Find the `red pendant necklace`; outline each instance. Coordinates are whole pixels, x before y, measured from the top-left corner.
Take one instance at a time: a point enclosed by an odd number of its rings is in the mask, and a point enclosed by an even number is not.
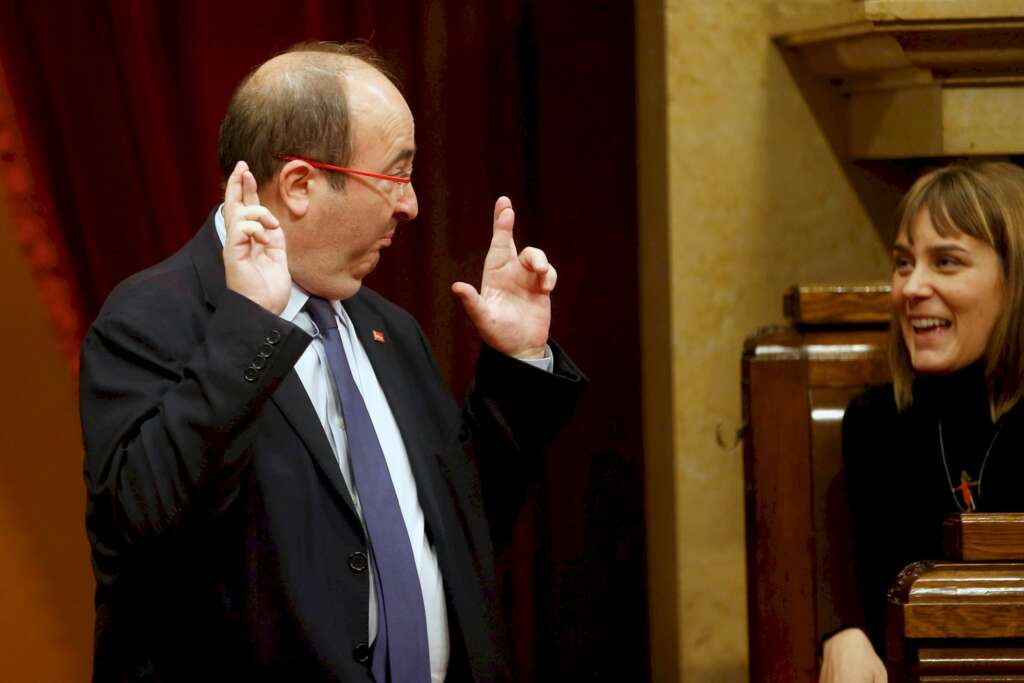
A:
[[[955,485],[951,476],[944,446],[942,421],[938,420],[938,429],[940,448],[940,453],[950,492],[958,509],[962,512],[968,511],[972,512],[976,510],[975,495],[971,492],[971,487],[976,487],[976,494],[979,499],[982,492],[982,484],[985,467],[1001,430],[1002,424],[997,424],[995,432],[986,451],[980,467],[977,481],[972,481],[966,470],[962,470],[960,474],[960,482]],[[957,495],[959,491],[963,504]]]

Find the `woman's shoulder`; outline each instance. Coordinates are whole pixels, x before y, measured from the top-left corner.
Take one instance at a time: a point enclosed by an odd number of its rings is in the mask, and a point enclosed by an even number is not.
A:
[[[867,387],[855,395],[850,401],[844,415],[844,423],[854,422],[864,420],[875,421],[881,419],[894,419],[898,414],[893,387],[891,383],[881,385],[875,385]]]
[[[842,426],[842,447],[843,465],[849,487],[858,490],[877,490],[877,472],[891,467],[894,453],[899,452],[907,426],[904,422],[905,417],[897,409],[892,384],[867,387],[852,398],[843,417]]]

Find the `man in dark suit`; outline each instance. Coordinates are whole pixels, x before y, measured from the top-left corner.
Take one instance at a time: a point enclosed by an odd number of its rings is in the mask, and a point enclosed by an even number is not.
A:
[[[404,311],[362,285],[401,222],[416,217],[417,199],[410,180],[415,146],[412,116],[402,96],[371,55],[350,45],[302,45],[259,66],[237,90],[221,128],[221,164],[226,180],[224,203],[180,252],[118,285],[87,334],[82,350],[81,407],[86,452],[87,524],[97,582],[94,681],[493,681],[510,679],[503,622],[496,593],[493,546],[507,537],[538,454],[571,412],[585,379],[548,336],[555,271],[539,249],[516,250],[512,238],[514,215],[508,198],[498,199],[480,291],[463,282],[451,286],[485,341],[474,382],[462,410],[451,398],[418,324]]]

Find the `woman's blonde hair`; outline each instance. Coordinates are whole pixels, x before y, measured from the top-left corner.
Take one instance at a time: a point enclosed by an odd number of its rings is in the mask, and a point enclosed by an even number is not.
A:
[[[1004,277],[1003,305],[989,338],[984,356],[985,378],[993,421],[998,419],[1016,404],[1024,393],[1024,170],[1009,162],[958,162],[927,173],[917,180],[899,204],[894,242],[903,234],[911,241],[910,225],[922,209],[927,209],[936,232],[943,237],[965,234],[991,245],[1000,259]],[[889,355],[897,406],[902,411],[911,405],[914,374],[908,351],[899,326],[894,318],[891,328]]]

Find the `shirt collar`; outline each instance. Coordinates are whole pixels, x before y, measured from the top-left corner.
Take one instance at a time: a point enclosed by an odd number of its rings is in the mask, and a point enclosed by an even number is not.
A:
[[[303,308],[311,295],[293,281],[289,300],[285,308],[280,314],[281,318],[290,322],[299,323],[296,318]],[[217,234],[222,247],[226,240],[226,227],[223,216],[223,203],[215,211],[215,225]],[[342,324],[351,327],[351,321],[347,313],[338,300],[330,300],[329,303]]]

